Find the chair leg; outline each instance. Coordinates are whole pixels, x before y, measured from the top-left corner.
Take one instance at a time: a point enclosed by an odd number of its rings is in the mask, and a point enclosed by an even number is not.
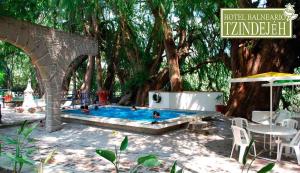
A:
[[[298,163],[299,166],[300,164],[300,151],[299,146],[295,146],[292,148],[294,148],[297,159]]]
[[[232,155],[235,147],[235,145],[234,143],[231,151],[230,159],[231,157],[232,159]]]
[[[243,163],[243,158],[246,148],[246,146],[240,146],[239,157],[239,162],[242,163]]]
[[[255,142],[253,145],[254,155],[255,158],[256,156],[256,151]]]
[[[277,161],[281,161],[282,152],[283,150],[283,146],[281,144],[280,149],[278,154],[277,152]]]
[[[291,152],[290,147],[285,147],[284,153],[287,155],[291,154]]]
[[[266,134],[264,134],[264,149],[266,149],[265,145],[266,141]]]

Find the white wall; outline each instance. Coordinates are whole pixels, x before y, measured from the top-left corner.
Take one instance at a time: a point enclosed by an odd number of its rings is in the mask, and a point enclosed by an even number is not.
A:
[[[149,94],[149,107],[152,108],[159,108],[180,109],[190,110],[209,111],[215,111],[215,105],[217,104],[221,104],[215,99],[220,95],[222,96],[221,100],[223,100],[223,93],[221,92],[166,92],[154,91],[150,91]],[[161,97],[162,98],[160,103],[156,103],[152,98],[154,93],[159,93]],[[223,101],[220,102],[223,103]]]

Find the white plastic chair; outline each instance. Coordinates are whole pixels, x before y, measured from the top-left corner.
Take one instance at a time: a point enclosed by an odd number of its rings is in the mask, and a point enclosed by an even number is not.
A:
[[[279,124],[284,127],[292,128],[297,130],[298,126],[298,121],[293,119],[285,119],[283,120],[282,120]],[[294,136],[286,136],[282,138],[287,142],[291,141],[293,137]],[[286,153],[290,153],[290,151],[286,149],[285,152]]]
[[[275,118],[275,124],[282,122],[283,120],[291,118],[292,115],[290,114],[292,113],[286,110],[281,110],[277,112],[276,111]]]
[[[240,127],[233,125],[230,127],[232,128],[233,136],[233,144],[231,153],[230,158],[232,158],[233,151],[235,147],[236,146],[240,146],[239,157],[239,161],[241,164],[243,160],[243,156],[247,147],[250,143],[251,142],[247,132],[246,131],[246,130]],[[254,155],[256,156],[256,152],[255,145],[253,142]]]
[[[281,159],[282,151],[283,151],[283,147],[290,148],[294,149],[297,159],[298,163],[299,166],[300,164],[300,129],[297,134],[294,137],[290,143],[281,143],[281,144],[278,156],[278,161],[282,160]]]
[[[290,128],[297,129],[298,127],[298,121],[293,119],[285,119],[280,122],[281,126],[287,127]]]
[[[232,125],[237,126],[243,128],[245,128],[245,130],[248,126],[248,120],[244,118],[233,118],[232,121]]]
[[[270,111],[252,111],[252,121],[260,124],[269,125],[270,123]]]
[[[250,133],[247,129],[248,125],[248,120],[244,118],[233,118],[232,121],[232,125],[234,125],[245,129],[247,132],[249,136],[250,137],[251,137]]]

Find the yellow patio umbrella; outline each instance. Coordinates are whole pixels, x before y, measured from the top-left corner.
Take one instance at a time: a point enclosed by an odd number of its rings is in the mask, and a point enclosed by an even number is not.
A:
[[[274,82],[279,81],[293,81],[293,80],[298,82],[299,79],[300,81],[300,75],[298,74],[285,73],[273,72],[268,72],[264,73],[238,78],[235,78],[231,79],[231,83],[246,82],[270,82],[266,85],[270,86],[270,122],[273,122],[272,121],[272,111],[273,113],[272,106],[273,106],[272,103],[272,87],[278,84],[274,84]],[[270,123],[271,126],[272,123]]]
[[[268,84],[266,85],[270,86],[270,129],[272,129],[272,118],[273,106],[272,89],[275,81],[294,81],[298,82],[299,79],[300,81],[300,75],[298,74],[285,73],[273,72],[267,72],[265,73],[257,74],[239,78],[234,78],[230,80],[232,82],[230,83],[247,82],[268,82]],[[271,141],[271,135],[270,137],[270,143]],[[271,150],[271,146],[270,144],[270,148]]]

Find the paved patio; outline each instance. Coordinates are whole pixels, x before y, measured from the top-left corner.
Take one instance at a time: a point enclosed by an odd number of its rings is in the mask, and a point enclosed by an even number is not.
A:
[[[113,172],[113,165],[107,161],[99,157],[95,153],[95,148],[102,148],[113,149],[116,144],[118,147],[123,138],[127,135],[129,139],[129,145],[128,149],[121,157],[121,168],[126,171],[135,164],[138,156],[150,153],[155,154],[162,160],[162,165],[157,169],[151,170],[154,172],[168,172],[173,162],[177,160],[179,165],[184,168],[185,172],[189,173],[208,172],[241,172],[242,167],[237,161],[237,154],[235,154],[233,160],[229,158],[230,152],[232,145],[232,137],[229,120],[225,119],[222,121],[216,121],[215,124],[219,131],[213,135],[205,135],[197,133],[192,133],[187,130],[182,130],[159,136],[155,136],[125,132],[121,132],[108,129],[77,124],[64,124],[63,130],[51,133],[47,133],[41,126],[33,132],[33,137],[38,140],[37,143],[39,150],[39,155],[45,155],[55,149],[57,152],[53,162],[47,167],[45,172],[62,172],[66,173],[85,172]],[[300,167],[296,163],[296,157],[288,161],[284,161],[277,163],[272,172],[300,172]],[[258,158],[254,163],[249,172],[254,172],[269,162]],[[0,134],[10,135],[14,134],[16,127],[0,128]]]
[[[2,110],[2,124],[0,124],[0,128],[11,126],[15,126],[20,124],[24,121],[26,120],[30,122],[33,122],[42,120],[45,118],[45,114],[43,113],[33,113],[35,114],[29,113],[16,113],[14,109],[8,108],[1,108]]]

